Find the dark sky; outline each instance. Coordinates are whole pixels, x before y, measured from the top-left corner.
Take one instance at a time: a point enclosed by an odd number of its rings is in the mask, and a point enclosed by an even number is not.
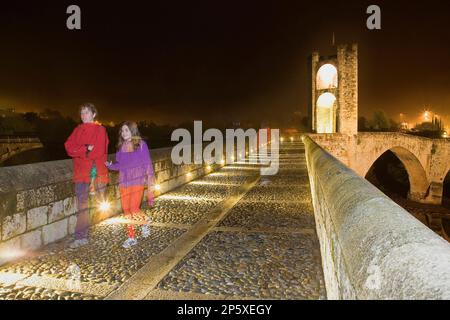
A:
[[[38,1],[2,4],[0,10],[0,107],[13,106],[19,111],[56,109],[67,115],[76,115],[78,104],[90,100],[99,107],[100,119],[117,121],[146,119],[159,123],[175,124],[196,119],[214,121],[247,120],[273,120],[288,121],[296,111],[306,115],[307,97],[307,57],[314,49],[325,54],[332,53],[331,36],[334,30],[337,43],[358,42],[360,56],[359,77],[359,97],[360,115],[370,115],[376,109],[383,109],[397,121],[401,111],[413,122],[426,105],[439,114],[450,113],[450,12],[446,1],[299,1],[135,1]],[[366,27],[366,7],[374,3],[380,5],[382,12],[382,31],[369,31]],[[81,6],[82,31],[71,31],[66,28],[66,9],[71,3]]]

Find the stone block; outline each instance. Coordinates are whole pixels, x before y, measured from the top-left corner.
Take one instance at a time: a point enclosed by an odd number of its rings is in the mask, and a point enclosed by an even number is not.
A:
[[[63,219],[65,216],[63,200],[62,200],[49,204],[48,221],[50,223]]]
[[[38,229],[33,231],[25,233],[26,234],[21,235],[21,249],[26,250],[35,250],[41,247],[42,245],[42,229]]]
[[[77,215],[73,215],[68,218],[68,233],[70,234],[74,234],[75,232],[77,220]]]
[[[56,185],[50,185],[34,189],[17,192],[17,210],[20,211],[49,204],[50,203],[56,200],[55,197],[55,193]]]
[[[12,192],[10,193],[4,193],[0,194],[0,221],[2,216],[3,217],[4,217],[12,214],[17,212],[17,203],[16,194]]]
[[[70,197],[63,200],[63,202],[64,212],[65,216],[70,216],[75,213],[77,212],[77,204],[76,197]]]
[[[27,213],[27,230],[32,230],[47,224],[47,220],[48,208],[47,206],[43,206],[41,207],[30,209]]]
[[[63,238],[68,235],[68,218],[66,218],[66,219],[58,221],[43,227],[43,244],[46,245],[50,243],[54,242]]]
[[[13,215],[4,217],[2,225],[2,240],[7,240],[25,232],[26,228],[26,215],[23,213],[19,213]]]

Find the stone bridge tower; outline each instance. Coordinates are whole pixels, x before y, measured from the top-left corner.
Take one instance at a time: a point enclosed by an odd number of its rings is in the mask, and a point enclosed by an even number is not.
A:
[[[309,62],[309,68],[311,73],[310,86],[311,100],[310,98],[309,116],[312,132],[321,133],[332,133],[357,134],[358,108],[358,51],[357,44],[350,45],[337,45],[337,54],[332,56],[321,56],[315,51],[311,56]]]

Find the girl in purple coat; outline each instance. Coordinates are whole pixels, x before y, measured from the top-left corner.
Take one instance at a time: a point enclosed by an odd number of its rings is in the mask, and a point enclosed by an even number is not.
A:
[[[107,162],[106,164],[109,169],[119,171],[119,183],[122,208],[126,216],[131,219],[140,221],[139,224],[143,224],[142,230],[142,236],[147,237],[150,231],[146,222],[148,220],[146,215],[141,212],[140,205],[142,201],[145,185],[148,184],[148,201],[151,206],[153,199],[151,188],[154,175],[151,158],[147,144],[142,140],[136,122],[127,122],[123,123],[119,132],[118,149],[115,163]],[[132,222],[127,226],[128,238],[124,243],[122,247],[127,248],[137,244],[134,225]]]

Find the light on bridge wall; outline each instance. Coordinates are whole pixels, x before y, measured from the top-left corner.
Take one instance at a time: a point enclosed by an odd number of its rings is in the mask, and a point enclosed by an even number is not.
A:
[[[111,208],[111,204],[107,201],[101,201],[99,205],[99,207],[100,211],[105,212],[109,211]]]

